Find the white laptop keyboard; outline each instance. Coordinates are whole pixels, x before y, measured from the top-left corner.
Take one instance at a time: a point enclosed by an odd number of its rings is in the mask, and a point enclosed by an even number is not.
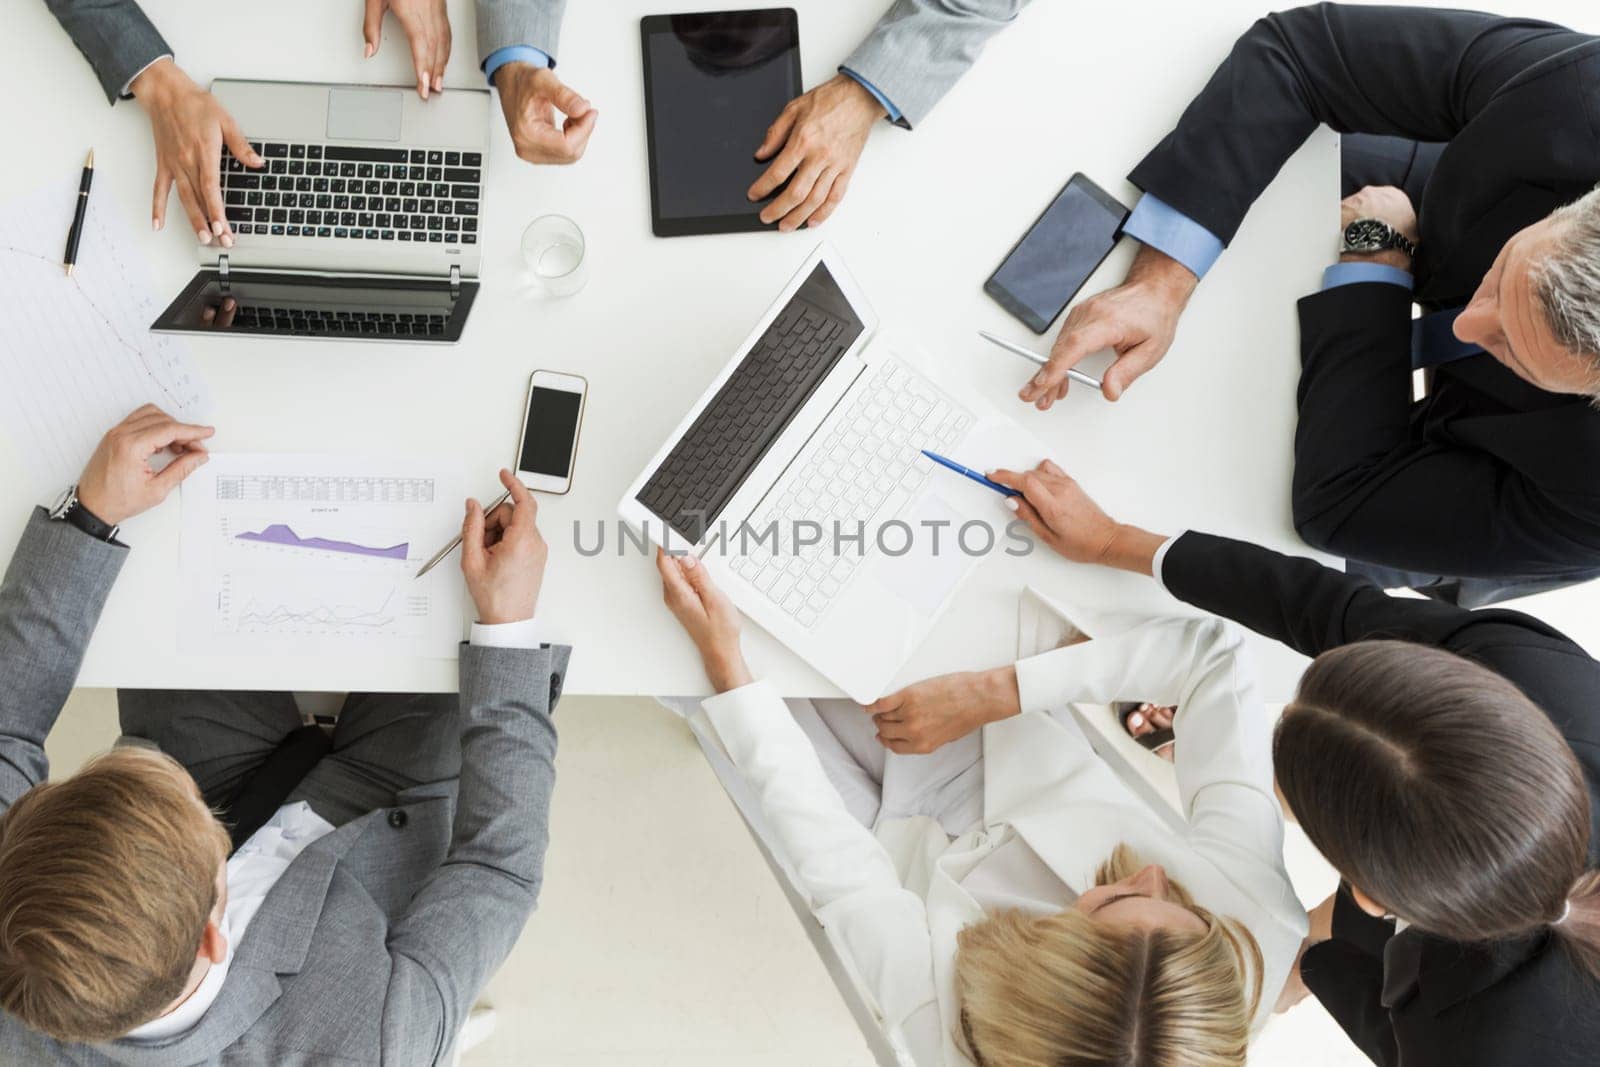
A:
[[[816,624],[876,542],[877,527],[898,515],[936,466],[919,452],[925,448],[943,454],[973,424],[974,416],[920,374],[892,358],[880,364],[864,387],[859,387],[818,432],[805,453],[767,497],[749,521],[748,554],[734,559],[731,568],[808,630]],[[823,526],[821,542],[794,550],[794,525],[803,519]],[[778,551],[771,551],[771,538],[757,545],[756,538],[775,522],[779,528]],[[843,539],[856,534],[858,522],[864,524],[862,543]],[[840,552],[835,553],[834,530],[841,534]]]

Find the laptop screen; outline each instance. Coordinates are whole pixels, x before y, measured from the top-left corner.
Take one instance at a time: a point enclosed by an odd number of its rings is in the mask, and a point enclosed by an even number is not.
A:
[[[234,270],[230,273],[226,292],[216,271],[202,269],[151,327],[159,331],[315,337],[342,339],[453,342],[459,339],[478,285],[463,279],[454,295],[448,282],[401,278],[385,279],[314,276]]]
[[[637,494],[636,499],[677,534],[696,544],[714,524],[730,500],[831,370],[861,334],[865,326],[825,265],[818,264]]]

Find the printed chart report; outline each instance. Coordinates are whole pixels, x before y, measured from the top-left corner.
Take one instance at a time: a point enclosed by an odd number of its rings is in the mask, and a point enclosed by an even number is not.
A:
[[[460,477],[427,462],[323,456],[214,454],[210,462],[189,478],[182,487],[182,563],[185,587],[185,638],[196,651],[241,655],[345,652],[453,658],[462,635],[464,598],[458,570],[441,566],[419,580],[414,575],[426,559],[460,530]]]

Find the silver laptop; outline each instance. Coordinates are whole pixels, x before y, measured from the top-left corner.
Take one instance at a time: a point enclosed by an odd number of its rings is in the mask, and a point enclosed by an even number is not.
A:
[[[252,170],[223,149],[222,190],[234,245],[197,245],[202,268],[152,326],[159,331],[448,343],[458,341],[477,292],[484,220],[483,189],[491,102],[487,91],[453,89],[423,101],[410,88],[217,79],[211,89],[267,163]]]
[[[1036,462],[1031,440],[1010,422],[958,399],[917,368],[877,331],[877,319],[836,253],[824,244],[811,255],[718,376],[625,493],[618,513],[671,551],[695,550],[738,607],[856,700],[866,704],[882,694],[983,556],[958,546],[957,530],[975,516],[992,516],[997,533],[1007,526],[997,495],[935,465],[920,454],[924,448],[972,464]]]

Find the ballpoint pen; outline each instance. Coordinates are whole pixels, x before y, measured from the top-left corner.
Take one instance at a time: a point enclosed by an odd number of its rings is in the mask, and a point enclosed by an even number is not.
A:
[[[462,536],[458,534],[446,545],[422,566],[413,578],[420,578],[426,574],[462,543]],[[485,515],[489,514],[510,498],[511,492],[508,490],[485,509]]]
[[[980,330],[978,335],[993,344],[1038,365],[1043,366],[1048,363],[1048,359],[1024,347],[984,331]],[[1070,379],[1098,390],[1102,388],[1102,382],[1087,374],[1070,367],[1066,373]]]
[[[88,199],[94,172],[94,153],[91,148],[83,167],[73,220],[70,227],[63,258],[65,273],[69,276],[73,273],[86,214]]]
[[[966,477],[1008,497],[1014,497],[1023,495],[1019,491],[1003,485],[988,478],[979,472],[973,470],[929,450],[923,449],[922,454],[934,462]]]

